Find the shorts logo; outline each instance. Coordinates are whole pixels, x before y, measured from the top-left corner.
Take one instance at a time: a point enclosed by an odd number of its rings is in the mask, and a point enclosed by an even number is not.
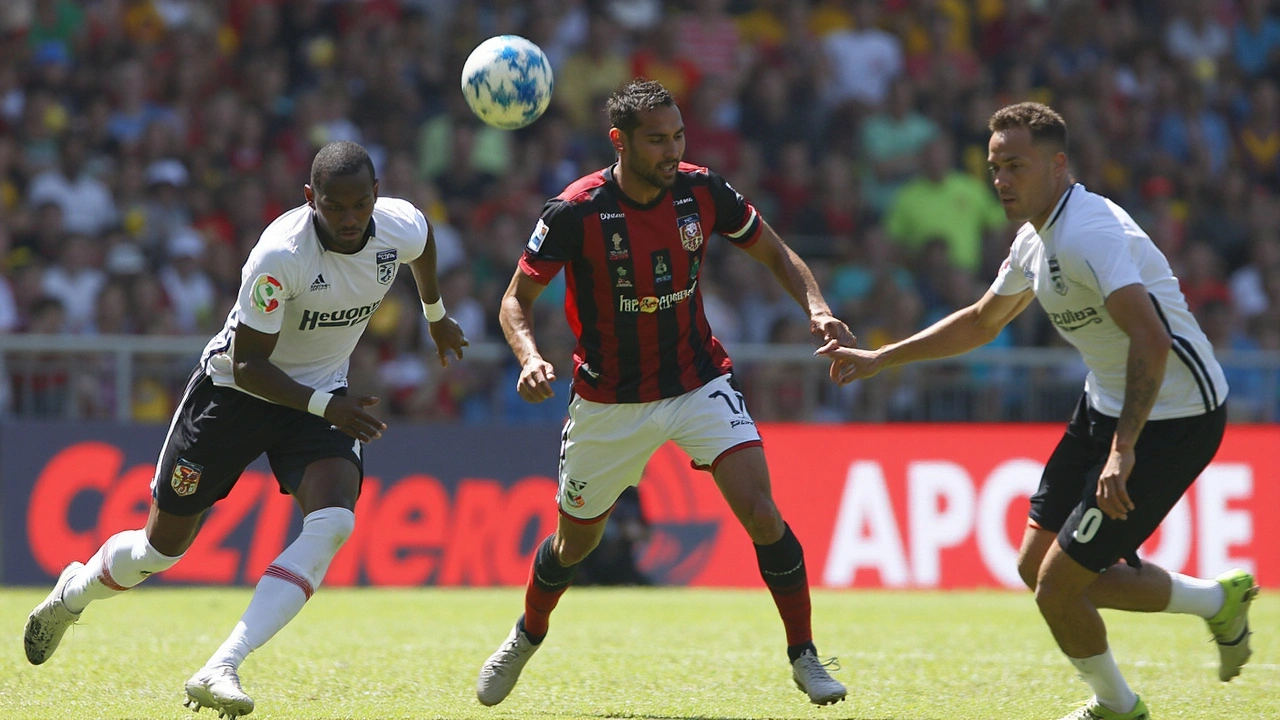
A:
[[[571,479],[567,481],[567,487],[565,491],[566,502],[570,506],[576,509],[582,508],[585,504],[585,500],[581,495],[581,491],[586,488],[586,481],[579,481]]]
[[[547,224],[541,219],[539,219],[527,243],[527,249],[533,253],[537,253],[540,249],[549,231]]]
[[[397,250],[393,249],[378,251],[376,255],[377,271],[377,279],[380,284],[389,285],[394,279],[396,275],[397,265]]]
[[[685,250],[692,252],[697,250],[703,243],[703,235],[700,223],[700,217],[697,213],[689,216],[680,217],[677,221],[680,231],[682,245]]]
[[[280,308],[280,299],[283,295],[283,287],[280,281],[269,274],[263,273],[256,278],[251,292],[251,298],[254,308],[265,314],[269,314]]]
[[[203,470],[203,466],[178,457],[170,481],[171,487],[178,496],[183,497],[192,495],[197,489]]]

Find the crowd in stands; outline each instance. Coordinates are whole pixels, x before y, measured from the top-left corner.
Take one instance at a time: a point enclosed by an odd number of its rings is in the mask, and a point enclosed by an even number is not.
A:
[[[358,140],[375,160],[382,194],[407,198],[434,224],[445,303],[472,341],[501,341],[496,308],[543,202],[575,178],[613,162],[602,99],[632,76],[657,78],[677,95],[687,128],[687,159],[725,175],[810,263],[833,306],[867,347],[900,338],[980,296],[1004,258],[1013,233],[989,186],[986,167],[987,118],[1003,104],[1029,99],[1050,103],[1069,121],[1072,170],[1081,183],[1127,207],[1168,257],[1191,305],[1219,349],[1280,349],[1280,3],[1264,0],[25,0],[4,0],[0,13],[0,333],[207,335],[219,329],[237,292],[241,264],[267,222],[299,203],[314,151],[330,140]],[[380,309],[353,361],[352,380],[386,399],[386,415],[428,420],[559,420],[565,398],[529,407],[516,398],[514,362],[464,362],[440,372],[409,281],[403,281]],[[469,113],[459,91],[460,65],[478,41],[502,33],[523,34],[545,49],[557,76],[552,110],[529,128],[512,133],[485,127]],[[808,342],[806,317],[747,256],[713,240],[701,286],[713,329],[726,344]],[[857,396],[833,392],[825,412],[831,418],[894,419],[909,382],[887,378]],[[767,367],[746,378],[759,419],[803,420],[791,374]],[[555,288],[540,301],[539,337],[559,367],[568,366],[572,343]],[[1243,369],[1229,377],[1240,417],[1274,417],[1276,398],[1249,399],[1249,387],[1271,387],[1258,371]],[[996,341],[1003,346],[1060,345],[1042,312],[1032,309]],[[183,379],[169,385],[141,385],[135,416],[165,421]],[[89,406],[80,415],[111,415],[109,403],[72,388],[70,401]]]

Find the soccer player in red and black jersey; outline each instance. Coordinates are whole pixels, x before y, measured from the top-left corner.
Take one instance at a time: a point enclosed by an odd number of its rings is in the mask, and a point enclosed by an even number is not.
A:
[[[808,267],[758,215],[754,207],[722,178],[707,169],[680,162],[685,148],[684,125],[672,95],[658,82],[636,80],[609,97],[610,139],[619,156],[616,164],[578,180],[546,204],[502,302],[500,319],[506,337],[522,368],[517,389],[522,399],[536,403],[551,398],[556,369],[539,354],[532,329],[532,304],[552,278],[564,268],[567,280],[566,315],[576,338],[572,391],[560,456],[557,529],[536,551],[526,592],[525,611],[502,646],[484,663],[476,686],[482,704],[497,705],[512,691],[521,671],[546,636],[550,613],[572,581],[579,563],[598,545],[614,502],[626,487],[636,485],[650,456],[666,441],[675,441],[699,467],[709,470],[728,503],[754,542],[761,575],[773,595],[784,624],[794,680],[814,704],[831,704],[846,697],[845,687],[829,675],[812,642],[810,598],[802,547],[774,504],[761,439],[732,378],[732,363],[708,325],[697,285],[708,239],[716,232],[766,266],[810,317],[811,332],[819,341],[855,342],[846,324],[833,317]]]

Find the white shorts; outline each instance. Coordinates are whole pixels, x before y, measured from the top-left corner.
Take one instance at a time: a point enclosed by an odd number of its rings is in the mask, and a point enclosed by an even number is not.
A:
[[[573,520],[590,521],[600,517],[609,510],[626,487],[638,485],[648,460],[664,442],[673,441],[699,466],[714,468],[715,463],[730,450],[761,445],[762,441],[741,394],[733,386],[730,375],[723,375],[704,386],[676,397],[645,403],[598,403],[576,397],[570,402],[562,439],[557,500],[561,513]]]

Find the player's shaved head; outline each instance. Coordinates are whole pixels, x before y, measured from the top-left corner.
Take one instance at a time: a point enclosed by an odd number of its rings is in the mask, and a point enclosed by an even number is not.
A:
[[[641,123],[640,114],[662,107],[675,107],[675,100],[671,93],[658,81],[642,79],[635,79],[611,95],[606,102],[606,110],[611,126],[617,128],[629,136]]]
[[[1035,102],[1023,102],[1004,107],[993,114],[989,122],[989,129],[993,132],[1003,132],[1025,126],[1030,132],[1032,141],[1038,144],[1047,144],[1056,152],[1066,152],[1068,139],[1066,124],[1061,115],[1047,105]]]
[[[358,143],[347,141],[336,141],[323,146],[314,158],[311,170],[310,183],[312,188],[320,189],[333,177],[357,175],[361,169],[368,169],[370,181],[377,181],[373,164],[366,150]]]

